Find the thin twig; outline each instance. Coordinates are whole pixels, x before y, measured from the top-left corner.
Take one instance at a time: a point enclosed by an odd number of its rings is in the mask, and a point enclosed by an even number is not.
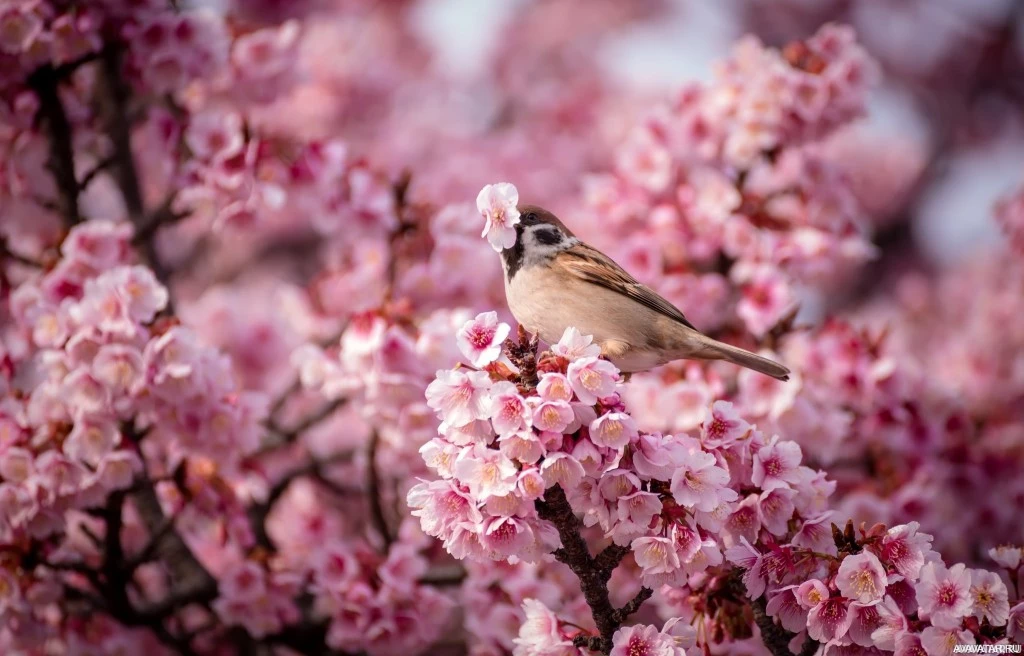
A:
[[[306,431],[328,418],[349,401],[346,397],[333,400],[314,413],[308,416],[296,425],[288,429],[278,427],[273,421],[268,421],[268,428],[278,435],[278,439],[265,445],[253,455],[259,457],[267,453],[272,452],[283,446],[293,443]]]
[[[368,499],[370,506],[370,513],[372,524],[383,541],[383,551],[387,552],[393,539],[383,508],[379,474],[376,464],[376,457],[380,442],[379,432],[375,429],[372,433],[367,448],[367,475]]]
[[[24,255],[12,251],[4,239],[0,236],[0,261],[9,260],[15,263],[34,268],[39,269],[43,268],[43,264]]]
[[[78,188],[80,192],[85,190],[98,175],[115,163],[115,155],[108,155],[95,164],[81,179],[78,183]]]
[[[267,532],[266,523],[267,518],[276,503],[294,481],[305,476],[310,476],[329,483],[323,474],[323,468],[336,463],[351,460],[352,456],[351,452],[340,452],[326,458],[315,459],[286,473],[270,488],[266,499],[262,502],[251,506],[248,511],[249,519],[254,531],[257,545],[265,549],[273,551],[274,546]]]

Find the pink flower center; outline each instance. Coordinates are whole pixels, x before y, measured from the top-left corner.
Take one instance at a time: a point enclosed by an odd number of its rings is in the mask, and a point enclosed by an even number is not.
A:
[[[719,418],[715,417],[712,422],[708,429],[708,435],[711,437],[720,437],[725,431],[725,422]]]
[[[495,334],[495,329],[482,327],[473,327],[469,332],[468,339],[475,349],[484,349],[488,347],[492,344]]]
[[[952,606],[957,601],[958,595],[956,588],[952,583],[946,582],[940,588],[937,596],[939,604],[945,606]]]
[[[651,652],[649,643],[641,637],[635,636],[630,639],[627,654],[629,656],[650,656]]]
[[[599,388],[601,380],[600,375],[589,369],[584,369],[580,375],[580,381],[586,390],[593,391]]]
[[[901,560],[907,556],[909,552],[909,550],[903,540],[897,540],[886,545],[885,550],[886,559],[894,562]]]
[[[873,595],[877,592],[874,577],[870,571],[866,570],[860,570],[853,575],[852,587],[858,595],[867,594]]]

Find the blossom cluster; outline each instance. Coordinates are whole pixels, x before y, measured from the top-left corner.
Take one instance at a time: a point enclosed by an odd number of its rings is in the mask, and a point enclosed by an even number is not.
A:
[[[738,324],[757,339],[764,336],[796,307],[801,285],[824,286],[848,269],[867,260],[872,254],[857,205],[841,169],[820,146],[821,139],[863,115],[867,91],[875,74],[873,64],[846,27],[826,26],[810,39],[792,44],[780,51],[768,48],[750,36],[737,45],[731,57],[719,65],[714,79],[709,85],[689,85],[678,93],[674,102],[636,124],[619,151],[613,173],[591,176],[585,183],[585,207],[578,220],[603,225],[594,243],[682,308],[693,308],[691,319],[705,330],[726,330]]]
[[[872,11],[928,18],[932,3],[777,3],[704,82],[672,91],[634,89],[608,70],[625,35],[670,27],[680,3],[565,0],[515,3],[479,53],[452,66],[429,33],[446,3],[235,0],[220,2],[10,0],[0,16],[0,653],[345,653],[528,656],[837,653],[949,654],[955,644],[1002,645],[1024,642],[1019,518],[1024,494],[1021,418],[1024,288],[1020,257],[1001,246],[934,274],[868,231],[909,221],[930,172],[925,144],[864,139],[859,124],[878,69],[864,49],[887,65],[886,84],[906,78],[938,98],[1013,84],[956,74],[984,48],[986,63],[1011,57],[1013,30],[976,16],[958,38],[916,49],[883,47],[898,30],[870,29]],[[795,373],[786,385],[721,363],[675,363],[625,381],[588,338],[571,331],[539,353],[506,321],[501,262],[493,250],[514,244],[519,201],[550,207],[579,235],[681,308],[700,330],[782,360]],[[953,157],[1015,108],[967,99],[974,106],[945,130]],[[1019,247],[1020,193],[999,204],[994,219]],[[769,5],[736,2],[738,26]],[[859,26],[826,25],[813,33],[826,11]]]
[[[1024,602],[1010,608],[1010,594],[1004,579],[1008,575],[1015,588],[1021,550],[1015,547],[992,549],[991,556],[1004,572],[968,568],[962,563],[948,566],[931,547],[933,537],[920,531],[916,521],[888,529],[879,524],[855,538],[852,530],[847,530],[844,540],[836,539],[829,553],[817,553],[805,558],[785,547],[759,552],[748,544],[729,550],[726,556],[745,570],[744,580],[751,597],[767,596],[767,612],[800,638],[801,631],[824,646],[856,646],[903,654],[950,654],[955,645],[1013,644],[1021,638],[1019,618],[1024,611]]]
[[[729,402],[713,404],[698,436],[641,432],[620,398],[619,373],[589,338],[571,328],[536,362],[537,381],[523,380],[501,350],[509,329],[492,313],[482,313],[459,329],[459,348],[472,365],[440,371],[427,389],[427,401],[441,421],[437,436],[421,448],[423,459],[440,479],[415,485],[407,498],[424,531],[441,539],[455,558],[537,561],[560,546],[557,532],[537,511],[552,487],[562,488],[574,513],[604,539],[632,550],[644,586],[684,585],[689,578],[723,563],[723,549],[748,547],[762,535],[789,536],[793,518],[803,518],[801,530],[791,537],[796,548],[816,550],[832,538],[823,527],[826,500],[835,485],[802,463],[798,445],[766,437],[736,414]]]

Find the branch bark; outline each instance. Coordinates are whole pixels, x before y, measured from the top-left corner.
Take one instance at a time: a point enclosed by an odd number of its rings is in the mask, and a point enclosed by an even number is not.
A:
[[[547,490],[543,499],[536,502],[536,507],[541,518],[552,523],[558,531],[563,546],[554,552],[555,558],[569,567],[579,579],[584,597],[591,611],[599,636],[578,636],[577,645],[605,654],[611,653],[613,634],[621,625],[653,592],[643,587],[639,594],[622,608],[617,609],[611,604],[607,585],[612,573],[629,551],[628,547],[611,545],[595,557],[591,556],[586,542],[581,533],[582,525],[572,509],[561,487],[557,485]]]
[[[367,449],[367,492],[370,509],[371,520],[375,529],[383,541],[383,547],[382,551],[387,552],[393,540],[383,507],[381,496],[381,490],[379,474],[376,464],[376,457],[380,441],[379,431],[373,430]]]
[[[49,153],[47,165],[53,175],[58,197],[58,207],[66,222],[72,226],[82,221],[78,203],[79,185],[76,177],[73,147],[73,132],[62,101],[59,95],[59,84],[61,77],[51,65],[43,65],[30,76],[28,82],[40,101],[38,120],[48,135]]]
[[[755,621],[760,631],[762,640],[765,645],[774,656],[794,656],[789,646],[795,635],[779,625],[775,624],[774,620],[766,612],[767,601],[763,594],[759,599],[751,601],[751,607]],[[808,637],[801,649],[798,656],[811,656],[817,651],[819,644],[814,640]]]

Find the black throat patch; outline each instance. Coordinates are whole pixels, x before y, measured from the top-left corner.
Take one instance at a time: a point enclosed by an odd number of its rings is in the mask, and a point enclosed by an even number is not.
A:
[[[523,229],[521,225],[516,225],[516,243],[510,248],[504,249],[501,254],[505,264],[506,272],[506,278],[510,281],[517,271],[522,267],[525,256],[523,242]]]

